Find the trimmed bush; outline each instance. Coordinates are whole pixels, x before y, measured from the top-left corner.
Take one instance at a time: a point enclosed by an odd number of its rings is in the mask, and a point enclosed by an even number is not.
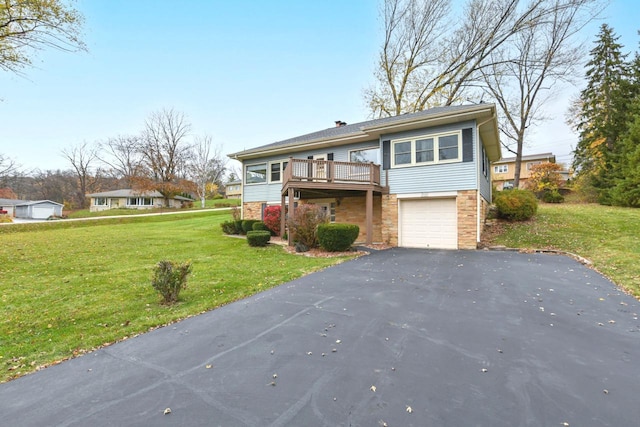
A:
[[[498,192],[495,197],[494,202],[497,208],[499,218],[506,219],[512,221],[522,221],[530,219],[537,211],[538,203],[534,194],[530,190],[513,189],[506,191]]]
[[[241,225],[243,233],[243,234],[247,234],[246,233],[253,230],[253,224],[256,224],[254,223],[259,222],[259,220],[251,219],[247,219],[242,221]]]
[[[318,241],[321,247],[327,251],[332,252],[339,252],[348,250],[355,241],[359,234],[359,226],[352,224],[329,223],[318,225],[317,230]]]
[[[192,272],[191,263],[188,261],[181,264],[166,260],[162,260],[155,265],[152,280],[152,286],[163,298],[163,303],[168,304],[174,304],[178,299],[179,294],[182,289],[186,288],[188,275]]]
[[[238,231],[236,227],[235,221],[227,221],[220,224],[222,230],[224,234],[231,235],[238,234]]]
[[[261,247],[266,246],[270,239],[271,235],[270,231],[266,230],[257,230],[255,231],[248,231],[246,235],[249,246],[256,247]]]
[[[255,231],[267,231],[271,232],[264,222],[260,221],[256,222],[252,225],[252,230]]]
[[[242,226],[243,220],[235,220],[233,221],[235,226],[236,232],[235,234],[245,234],[245,233]]]

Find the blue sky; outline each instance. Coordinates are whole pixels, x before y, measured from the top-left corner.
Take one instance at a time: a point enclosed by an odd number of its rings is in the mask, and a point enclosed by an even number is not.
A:
[[[351,123],[367,120],[368,114],[361,93],[371,82],[380,39],[380,25],[377,2],[373,0],[237,1],[199,0],[180,2],[164,0],[78,0],[77,7],[85,17],[85,38],[89,53],[68,53],[51,50],[41,51],[34,58],[34,67],[26,69],[23,77],[0,71],[0,152],[11,157],[27,168],[54,169],[70,167],[60,154],[61,150],[84,141],[93,142],[119,135],[139,133],[148,114],[163,108],[173,108],[184,113],[193,125],[193,134],[208,134],[229,153],[333,126],[335,119]],[[538,126],[525,151],[530,153],[551,151],[558,155],[558,161],[567,161],[576,138],[563,122],[570,95],[580,90],[579,86],[557,90],[556,99],[546,111],[556,119]],[[606,10],[602,19],[585,30],[584,37],[591,44],[601,22],[606,22],[615,29],[627,51],[635,51],[638,44],[636,13],[629,13],[637,7],[631,0],[614,0]]]

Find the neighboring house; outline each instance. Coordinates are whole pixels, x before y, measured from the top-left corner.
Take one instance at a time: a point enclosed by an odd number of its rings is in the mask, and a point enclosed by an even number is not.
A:
[[[491,200],[490,162],[501,157],[495,105],[482,103],[475,105],[440,107],[419,112],[347,125],[339,120],[334,127],[232,154],[228,157],[241,161],[243,166],[242,211],[244,218],[260,219],[266,205],[282,205],[290,215],[298,203],[315,203],[324,209],[332,222],[356,223],[361,227],[358,241],[369,243],[380,242],[395,246],[430,248],[475,249],[479,241],[485,215]]]
[[[232,181],[226,184],[225,187],[225,192],[226,198],[241,198],[242,192],[242,181],[240,180],[235,180],[237,181]]]
[[[514,185],[515,169],[515,157],[509,157],[498,160],[492,163],[492,184],[497,190],[512,189]],[[529,179],[531,172],[531,168],[535,165],[548,162],[555,163],[555,156],[551,153],[540,153],[542,154],[523,155],[521,160],[520,181],[519,188],[525,188],[525,182]]]
[[[151,191],[143,192],[130,189],[117,190],[88,194],[87,197],[90,197],[90,211],[95,212],[118,208],[143,209],[161,208],[166,206],[166,201],[163,195],[157,191]],[[169,208],[180,208],[194,200],[181,196],[175,196],[169,199]]]
[[[62,217],[63,204],[47,200],[30,201],[24,200],[4,199],[0,199],[0,212],[4,212],[11,217],[27,219],[47,219],[51,217]]]

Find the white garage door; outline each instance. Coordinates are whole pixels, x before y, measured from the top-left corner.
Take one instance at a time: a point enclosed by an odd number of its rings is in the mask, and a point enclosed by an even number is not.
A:
[[[40,206],[33,206],[32,209],[32,218],[35,219],[46,219],[53,215],[54,215],[55,212],[53,207]]]
[[[399,225],[400,238],[399,245],[404,247],[427,248],[458,249],[457,217],[456,198],[444,198],[440,199],[400,200]]]

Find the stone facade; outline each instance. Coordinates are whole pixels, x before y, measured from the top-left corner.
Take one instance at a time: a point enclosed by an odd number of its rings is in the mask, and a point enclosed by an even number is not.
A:
[[[340,198],[339,203],[336,203],[336,214],[335,223],[348,223],[358,225],[360,229],[360,233],[356,241],[359,242],[365,242],[367,238],[366,229],[366,197],[348,197]],[[382,242],[381,221],[382,214],[381,207],[381,196],[373,196],[373,231],[372,242],[377,243]]]
[[[263,203],[257,202],[248,202],[243,204],[242,219],[249,219],[262,220],[262,207]]]
[[[398,201],[395,194],[382,195],[382,228],[381,232],[382,236],[382,241],[387,244],[393,246],[398,246]]]
[[[458,249],[476,249],[478,241],[477,212],[477,202],[478,192],[475,190],[458,191],[456,200],[457,206],[458,224]]]

